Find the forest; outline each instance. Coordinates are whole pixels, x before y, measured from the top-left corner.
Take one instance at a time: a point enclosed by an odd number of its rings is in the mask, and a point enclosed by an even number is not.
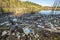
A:
[[[2,12],[6,13],[4,12],[12,12],[19,15],[20,14],[27,13],[40,11],[42,7],[42,6],[32,2],[26,1],[24,2],[20,0],[0,0],[0,12],[4,13]]]

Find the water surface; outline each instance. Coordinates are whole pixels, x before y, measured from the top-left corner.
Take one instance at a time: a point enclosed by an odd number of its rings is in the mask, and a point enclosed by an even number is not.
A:
[[[42,10],[44,11],[40,11],[39,13],[48,15],[51,14],[60,14],[60,11],[56,11],[46,10]]]

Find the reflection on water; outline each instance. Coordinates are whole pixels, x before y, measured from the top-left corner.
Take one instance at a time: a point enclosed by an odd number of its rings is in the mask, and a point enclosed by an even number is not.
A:
[[[52,12],[51,10],[42,10],[44,11],[40,11],[39,13],[48,15],[51,14],[60,14],[60,11],[56,11]]]

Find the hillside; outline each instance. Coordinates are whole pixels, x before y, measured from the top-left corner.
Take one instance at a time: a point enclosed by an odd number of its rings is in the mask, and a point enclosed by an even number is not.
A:
[[[36,4],[32,2],[26,1],[27,2],[23,2],[19,0],[0,0],[0,11],[2,11],[3,10],[3,12],[14,12],[16,14],[14,15],[19,15],[20,13],[20,15],[24,13],[28,13],[33,11],[34,12],[40,11],[41,9],[41,5]],[[2,9],[2,10],[1,10],[1,9]]]

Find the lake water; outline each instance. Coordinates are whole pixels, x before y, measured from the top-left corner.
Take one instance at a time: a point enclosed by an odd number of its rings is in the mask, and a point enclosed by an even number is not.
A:
[[[56,11],[46,10],[42,10],[44,11],[40,11],[39,13],[48,15],[51,14],[60,14],[60,11]]]

